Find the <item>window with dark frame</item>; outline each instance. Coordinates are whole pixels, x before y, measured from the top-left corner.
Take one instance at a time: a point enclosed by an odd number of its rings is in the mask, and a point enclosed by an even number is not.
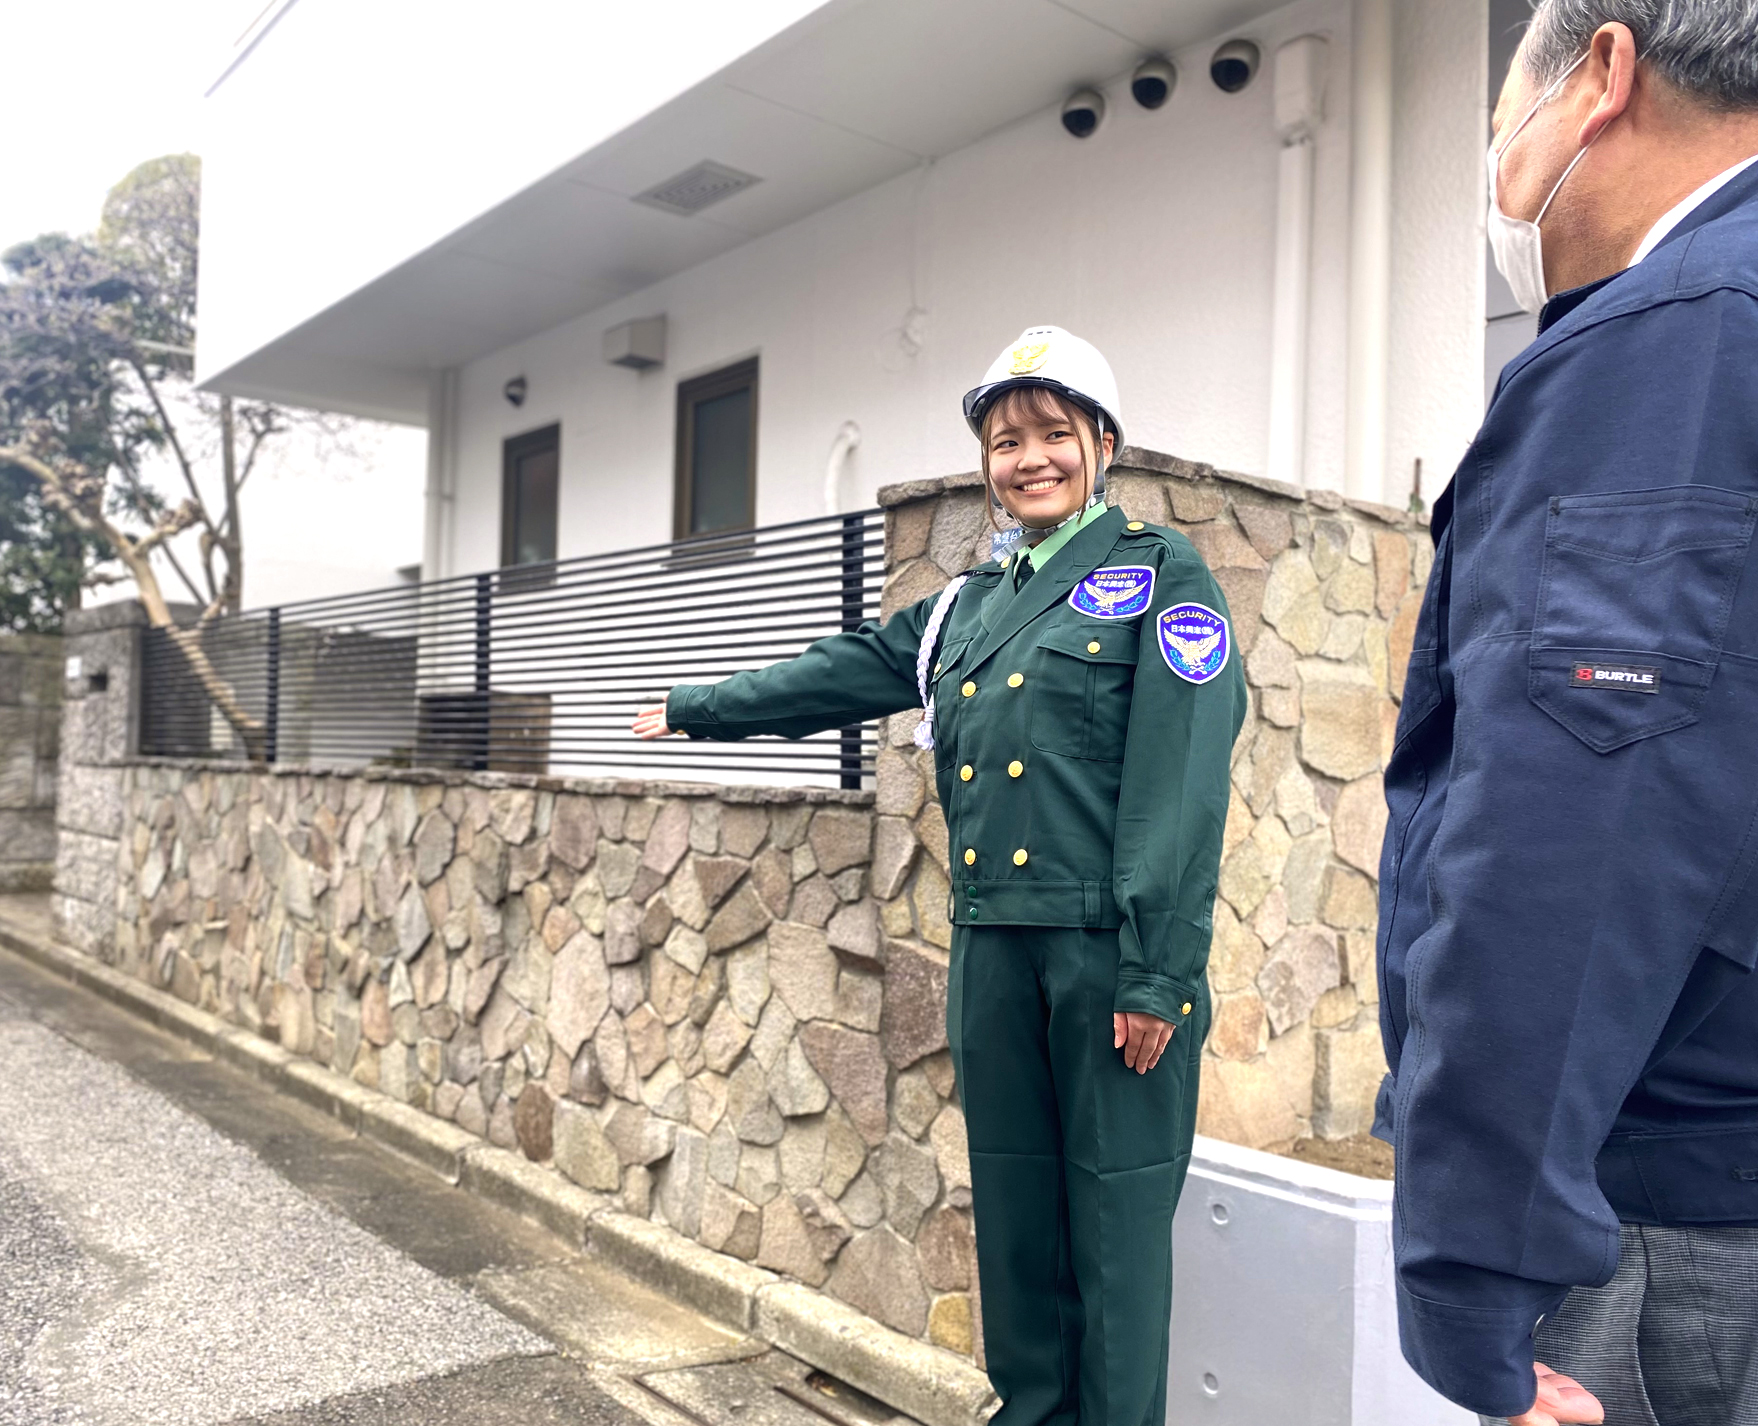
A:
[[[755,518],[756,448],[758,360],[751,359],[678,385],[674,538],[682,538],[721,531],[751,529]]]
[[[553,562],[557,556],[560,426],[554,425],[506,440],[503,449],[502,549],[501,564],[505,568]]]

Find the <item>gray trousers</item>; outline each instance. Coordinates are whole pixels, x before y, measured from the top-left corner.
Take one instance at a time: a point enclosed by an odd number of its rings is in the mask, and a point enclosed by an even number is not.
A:
[[[1622,1229],[1620,1265],[1604,1288],[1572,1290],[1559,1310],[1541,1324],[1535,1339],[1535,1359],[1576,1379],[1603,1402],[1606,1426],[1758,1426],[1758,1226],[1650,1227],[1625,1224]],[[1499,1419],[1479,1417],[1484,1426],[1501,1426]]]

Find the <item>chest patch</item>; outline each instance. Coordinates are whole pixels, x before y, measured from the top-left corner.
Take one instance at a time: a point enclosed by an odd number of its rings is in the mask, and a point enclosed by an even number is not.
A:
[[[1077,585],[1068,598],[1068,605],[1082,613],[1098,619],[1120,619],[1137,617],[1149,608],[1152,602],[1155,572],[1151,567],[1122,566],[1097,569]]]
[[[1195,602],[1180,604],[1161,612],[1157,625],[1159,646],[1166,663],[1173,673],[1191,683],[1201,685],[1213,680],[1225,669],[1231,654],[1231,635],[1227,620],[1212,609]]]

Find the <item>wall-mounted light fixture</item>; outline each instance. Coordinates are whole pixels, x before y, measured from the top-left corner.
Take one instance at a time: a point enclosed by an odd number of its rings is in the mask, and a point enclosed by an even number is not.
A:
[[[503,388],[503,393],[507,401],[516,408],[521,407],[525,401],[528,389],[528,383],[526,377],[522,374],[507,381]]]

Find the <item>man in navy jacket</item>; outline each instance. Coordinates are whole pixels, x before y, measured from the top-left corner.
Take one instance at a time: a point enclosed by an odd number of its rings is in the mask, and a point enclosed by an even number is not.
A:
[[[1654,1426],[1758,1424],[1758,597],[1758,111],[1758,0],[1541,0],[1496,114],[1497,252],[1515,290],[1545,304],[1538,341],[1507,367],[1481,432],[1434,511],[1435,565],[1422,610],[1386,782],[1390,814],[1381,877],[1382,1027],[1390,1066],[1375,1130],[1397,1146],[1396,1243],[1402,1347],[1416,1371],[1456,1403],[1525,1426],[1602,1420]]]

